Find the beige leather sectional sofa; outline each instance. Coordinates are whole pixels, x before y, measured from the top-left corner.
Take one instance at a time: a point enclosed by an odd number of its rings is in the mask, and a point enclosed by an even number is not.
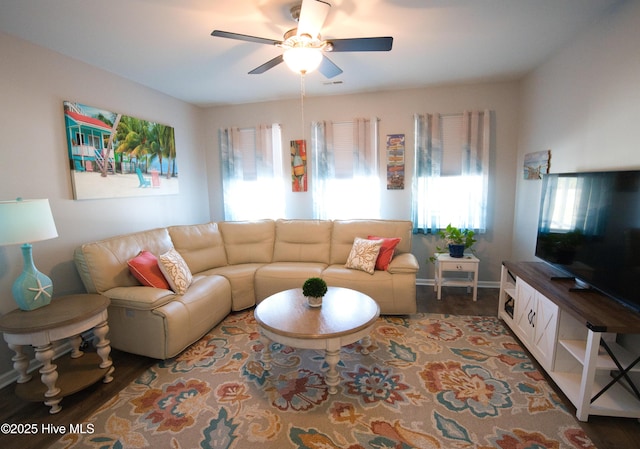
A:
[[[249,308],[274,293],[301,286],[308,277],[323,277],[328,285],[351,288],[365,293],[378,302],[382,314],[408,314],[416,312],[416,295],[415,282],[419,264],[411,251],[412,226],[410,221],[390,220],[262,220],[247,222],[216,222],[160,228],[111,238],[83,245],[75,251],[75,262],[87,292],[102,294],[110,298],[109,319],[111,345],[116,349],[160,359],[173,357],[200,338],[232,311]],[[164,253],[173,247],[180,253],[193,275],[193,281],[184,295],[177,295],[171,290],[142,286],[130,272],[126,262],[145,250],[157,255]],[[345,264],[356,236],[366,238],[370,235],[401,238],[387,271],[377,271],[373,274],[346,268]]]

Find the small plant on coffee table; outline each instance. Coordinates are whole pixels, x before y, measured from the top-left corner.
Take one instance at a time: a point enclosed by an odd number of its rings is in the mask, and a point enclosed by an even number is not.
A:
[[[308,302],[311,307],[319,307],[322,303],[322,299],[328,290],[326,282],[322,279],[317,277],[313,277],[306,280],[303,285],[302,289],[303,295],[307,298]]]

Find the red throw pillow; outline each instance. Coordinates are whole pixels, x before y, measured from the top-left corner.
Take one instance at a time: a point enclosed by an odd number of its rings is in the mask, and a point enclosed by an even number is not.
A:
[[[395,248],[401,240],[401,238],[387,238],[369,235],[368,238],[370,240],[383,240],[380,251],[378,257],[376,261],[375,270],[381,270],[386,271],[392,259],[394,254]]]
[[[134,258],[127,262],[131,273],[141,283],[146,286],[165,289],[171,289],[169,284],[160,269],[157,258],[151,252],[143,250]]]

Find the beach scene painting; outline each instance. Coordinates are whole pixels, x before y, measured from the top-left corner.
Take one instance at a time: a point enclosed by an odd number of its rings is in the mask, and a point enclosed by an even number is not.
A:
[[[94,107],[68,101],[64,101],[64,111],[67,146],[74,196],[76,200],[162,195],[178,194],[178,170],[174,131],[173,127],[140,119]]]
[[[525,154],[523,170],[524,180],[538,180],[542,179],[542,175],[549,172],[550,159],[551,155],[551,150],[545,150],[547,151],[542,151]]]

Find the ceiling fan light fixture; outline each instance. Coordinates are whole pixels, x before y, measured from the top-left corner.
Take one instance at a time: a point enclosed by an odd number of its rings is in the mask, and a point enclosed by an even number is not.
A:
[[[319,48],[307,47],[293,47],[285,50],[283,54],[283,58],[288,67],[294,72],[303,75],[312,72],[318,68],[322,60],[323,56],[321,51]]]

